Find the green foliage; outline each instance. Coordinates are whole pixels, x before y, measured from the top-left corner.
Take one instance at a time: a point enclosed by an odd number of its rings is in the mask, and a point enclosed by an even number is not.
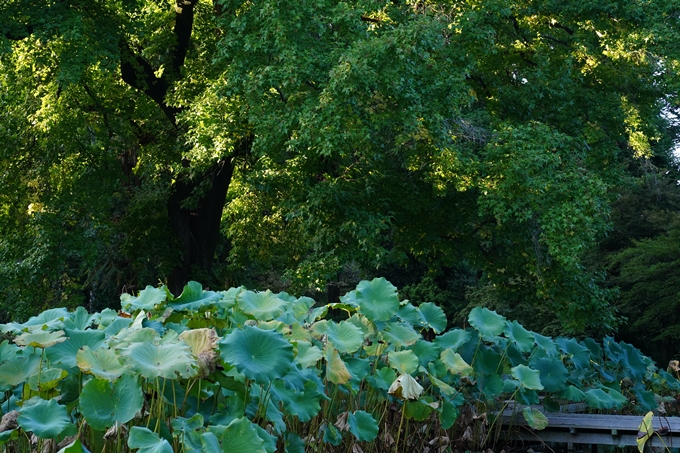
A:
[[[429,442],[448,430],[449,439],[460,439],[470,420],[458,414],[472,410],[485,414],[493,425],[507,403],[538,404],[539,391],[547,406],[522,410],[527,422],[538,431],[546,425],[545,411],[554,409],[554,405],[582,401],[595,410],[645,411],[649,401],[680,390],[680,383],[628,344],[606,339],[604,343],[541,336],[485,308],[475,309],[468,318],[471,328],[440,333],[418,315],[407,321],[419,308],[404,301],[397,312],[391,302],[396,289],[384,280],[364,281],[341,302],[315,308],[308,299],[283,294],[253,293],[240,288],[216,293],[206,291],[192,281],[178,299],[164,289],[165,300],[134,309],[131,300],[144,300],[148,295],[121,296],[121,304],[132,312],[106,310],[92,315],[82,329],[72,329],[84,315],[82,310],[49,312],[25,324],[10,323],[0,327],[14,336],[14,343],[0,343],[4,389],[0,404],[7,411],[19,407],[18,430],[46,440],[77,432],[79,436],[65,451],[134,450],[145,452],[273,452],[282,446],[287,451],[299,451],[307,445],[342,452],[356,443],[368,449],[414,448],[414,442]],[[372,296],[370,310],[355,301],[362,287],[389,288],[385,303]],[[350,316],[339,323],[319,316],[331,306],[342,306]],[[9,434],[1,440],[20,448],[28,437]],[[479,448],[494,443],[494,438],[480,437],[471,440]],[[440,314],[439,306],[425,305],[425,313]],[[42,333],[51,341],[27,341]],[[275,310],[259,310],[265,305]]]

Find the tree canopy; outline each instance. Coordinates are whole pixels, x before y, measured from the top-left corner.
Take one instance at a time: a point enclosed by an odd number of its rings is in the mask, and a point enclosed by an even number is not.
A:
[[[583,258],[609,231],[614,188],[630,177],[629,163],[667,155],[673,146],[672,112],[677,108],[678,1],[593,1],[510,0],[426,1],[320,0],[309,2],[206,0],[149,1],[2,0],[0,32],[0,132],[4,145],[0,153],[0,287],[5,311],[27,312],[58,303],[105,304],[122,289],[161,280],[177,291],[189,278],[220,287],[269,271],[285,276],[294,288],[324,288],[348,262],[369,273],[416,267],[426,276],[463,268],[489,294],[484,303],[535,314],[524,322],[534,329],[548,322],[559,332],[610,331],[618,321],[611,307],[613,292],[602,284],[601,270]]]

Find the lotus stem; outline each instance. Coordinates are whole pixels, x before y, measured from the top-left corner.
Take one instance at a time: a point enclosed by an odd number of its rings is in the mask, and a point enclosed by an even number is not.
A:
[[[395,443],[395,453],[399,453],[399,443],[401,435],[401,432],[403,424],[405,412],[406,400],[402,405],[402,409],[400,422]]]

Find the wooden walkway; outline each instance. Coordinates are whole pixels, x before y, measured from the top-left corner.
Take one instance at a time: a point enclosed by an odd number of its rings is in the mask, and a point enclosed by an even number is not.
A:
[[[548,419],[549,423],[547,429],[535,431],[528,427],[526,422],[520,412],[505,411],[502,418],[504,437],[531,442],[539,441],[562,443],[625,446],[635,446],[639,427],[642,421],[642,416],[561,413],[544,413]],[[680,448],[680,417],[662,417],[654,416],[652,424],[655,431],[663,428],[667,429],[668,433],[660,437],[655,434],[646,442],[649,447],[664,447],[664,444],[670,448]]]

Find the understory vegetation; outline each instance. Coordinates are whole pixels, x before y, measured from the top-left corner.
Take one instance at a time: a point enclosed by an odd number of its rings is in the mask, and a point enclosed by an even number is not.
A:
[[[537,432],[548,424],[544,412],[559,410],[560,405],[581,401],[593,412],[643,413],[665,405],[666,414],[677,413],[675,396],[680,390],[680,381],[629,344],[607,337],[602,341],[543,336],[482,306],[470,310],[466,328],[448,329],[443,309],[432,303],[413,304],[399,298],[396,287],[382,278],[361,282],[337,302],[321,306],[308,297],[297,298],[285,293],[255,292],[239,287],[215,293],[192,281],[177,298],[164,286],[148,286],[137,294],[122,294],[120,310],[107,309],[91,314],[81,307],[73,311],[53,307],[25,322],[0,325],[6,339],[0,345],[1,424],[0,443],[6,452],[53,451],[64,453],[137,451],[143,453],[201,452],[216,453],[386,452],[481,450],[500,442],[500,412],[515,408]]]

